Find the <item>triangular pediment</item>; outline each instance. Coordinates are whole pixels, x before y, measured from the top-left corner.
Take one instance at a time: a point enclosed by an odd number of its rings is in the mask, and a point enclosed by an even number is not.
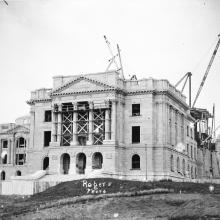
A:
[[[92,92],[97,91],[112,90],[116,88],[96,80],[81,76],[82,77],[78,77],[78,78],[71,81],[52,91],[52,95],[65,94],[77,93]]]
[[[29,133],[30,132],[29,128],[25,127],[21,125],[18,125],[13,128],[8,130],[7,133]]]

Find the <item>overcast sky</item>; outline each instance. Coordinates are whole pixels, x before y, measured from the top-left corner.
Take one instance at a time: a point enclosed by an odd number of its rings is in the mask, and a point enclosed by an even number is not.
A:
[[[17,117],[29,114],[29,106],[25,103],[30,97],[30,91],[44,87],[52,88],[52,77],[56,75],[72,75],[86,73],[102,72],[106,69],[110,55],[102,35],[107,36],[114,51],[118,42],[120,46],[126,79],[129,75],[136,74],[138,78],[151,77],[158,79],[167,79],[174,85],[188,70],[193,73],[192,81],[193,93],[194,98],[218,39],[217,35],[220,33],[220,0],[110,0],[8,0],[8,6],[1,0],[0,1],[0,123],[14,122]],[[220,124],[220,100],[219,96],[220,78],[220,49],[219,49],[209,75],[197,103],[196,107],[206,108],[212,112],[212,103],[216,103],[216,125]]]

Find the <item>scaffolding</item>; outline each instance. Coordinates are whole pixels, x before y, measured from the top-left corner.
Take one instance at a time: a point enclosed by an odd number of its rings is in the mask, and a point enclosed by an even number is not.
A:
[[[105,112],[107,109],[110,110],[110,106],[96,106],[96,108],[90,108],[89,103],[87,102],[77,102],[75,109],[73,103],[63,103],[61,107],[60,112],[56,107],[53,111],[57,114],[61,114],[61,146],[70,146],[73,140],[73,136],[76,135],[76,139],[79,145],[86,145],[90,135],[92,135],[92,143],[90,144],[97,145],[102,145],[105,138]],[[74,122],[74,114],[78,115],[77,116]],[[57,130],[58,124],[56,121],[56,132]],[[73,125],[77,128],[74,130]]]
[[[94,133],[93,135],[94,141],[94,145],[99,145],[103,144],[103,141],[105,137],[105,110],[99,109],[98,110],[94,110],[93,115],[93,123],[94,121],[93,128]]]

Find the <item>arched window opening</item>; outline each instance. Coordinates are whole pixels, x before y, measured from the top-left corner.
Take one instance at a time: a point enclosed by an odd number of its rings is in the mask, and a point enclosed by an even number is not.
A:
[[[43,160],[43,170],[47,170],[49,167],[49,157],[45,157]]]
[[[16,147],[19,148],[25,148],[26,146],[26,140],[22,137],[21,137],[17,139],[16,143]]]
[[[103,157],[101,153],[97,152],[93,154],[92,163],[92,168],[95,169],[102,169],[103,159]]]
[[[21,176],[21,171],[19,170],[16,171],[16,176]]]
[[[66,153],[65,153],[61,155],[61,170],[62,168],[61,173],[64,174],[68,174],[69,173],[70,163],[70,155]]]
[[[132,169],[140,169],[140,156],[136,154],[132,156]]]
[[[174,171],[174,160],[173,155],[171,155],[170,160],[170,168],[173,173]]]
[[[79,153],[78,155],[77,153],[76,160],[76,170],[78,174],[85,174],[86,164],[86,155],[83,153]]]
[[[177,172],[180,172],[180,160],[178,156],[177,159]]]
[[[1,180],[5,180],[6,176],[5,171],[2,171],[1,174]]]

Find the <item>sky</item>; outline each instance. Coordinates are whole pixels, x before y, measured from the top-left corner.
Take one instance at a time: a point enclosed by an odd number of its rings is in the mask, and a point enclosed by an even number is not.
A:
[[[0,123],[14,122],[16,118],[29,114],[30,107],[25,102],[30,99],[30,92],[36,89],[52,87],[52,77],[58,75],[72,75],[92,73],[105,71],[111,56],[102,35],[106,35],[111,44],[112,50],[116,51],[116,43],[120,45],[125,78],[129,78],[130,75],[136,74],[138,79],[151,77],[158,79],[168,79],[173,86],[186,72],[192,72],[192,99],[194,99],[218,39],[220,31],[220,0],[83,0],[7,0],[8,6],[0,0]],[[220,78],[220,49],[219,49],[201,93],[195,107],[207,108],[210,112],[214,102],[216,109],[216,126],[220,124],[220,100],[219,96]],[[189,96],[186,87],[185,95]]]

